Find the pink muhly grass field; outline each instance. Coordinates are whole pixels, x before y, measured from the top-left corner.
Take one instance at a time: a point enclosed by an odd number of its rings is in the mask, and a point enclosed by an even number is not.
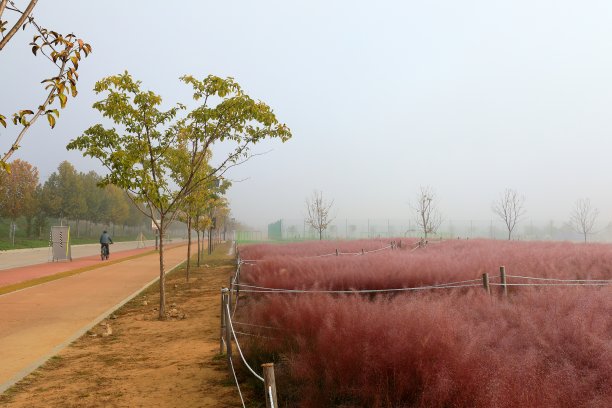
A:
[[[481,287],[364,296],[318,294],[244,293],[235,320],[278,329],[248,327],[249,332],[267,337],[239,337],[251,361],[275,358],[279,393],[286,404],[307,408],[330,407],[612,407],[612,287],[570,287],[515,287],[508,299],[487,295]],[[535,243],[471,240],[436,243],[414,251],[408,249],[383,251],[367,255],[301,259],[297,257],[336,251],[334,247],[354,249],[368,242],[301,244],[245,247],[241,251],[242,259],[266,259],[255,266],[243,265],[242,283],[281,288],[377,288],[406,287],[476,278],[485,271],[495,275],[500,265],[505,265],[509,274],[570,279],[611,279],[612,247],[607,245],[556,243]]]
[[[485,272],[493,276],[499,275],[499,266],[505,266],[507,274],[525,276],[565,279],[612,279],[612,246],[603,244],[575,244],[563,242],[522,242],[479,240],[453,240],[431,243],[427,247],[413,250],[414,242],[403,242],[403,249],[386,250],[360,256],[347,255],[312,258],[307,256],[332,253],[338,248],[342,252],[358,252],[362,248],[376,249],[386,246],[377,241],[323,242],[280,245],[253,245],[241,249],[241,259],[262,260],[254,265],[245,266],[241,283],[276,288],[369,289],[410,287],[481,278]]]

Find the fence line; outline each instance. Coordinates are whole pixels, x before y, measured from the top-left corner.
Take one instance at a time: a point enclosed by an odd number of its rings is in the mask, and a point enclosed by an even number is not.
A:
[[[479,287],[479,284],[453,285],[446,284],[446,286],[438,285],[432,285],[419,287],[401,288],[378,289],[332,290],[315,290],[293,289],[285,289],[261,287],[254,289],[244,289],[240,292],[249,293],[281,293],[285,294],[298,293],[325,294],[346,294],[369,293],[401,292],[408,291],[414,291],[434,289],[464,288],[467,287]],[[238,284],[238,286],[243,286],[242,284]]]
[[[586,283],[505,283],[507,284],[499,283],[490,283],[491,286],[530,286],[534,287],[543,286],[576,286],[574,287],[583,286],[609,286],[611,283],[604,283],[598,282],[594,283],[590,283],[584,282]]]
[[[285,330],[285,329],[277,327],[269,326],[259,325],[248,323],[237,321],[234,320],[233,323],[236,324],[240,325],[249,326],[253,327],[270,329],[279,330]]]
[[[335,252],[317,255],[302,256],[280,255],[278,256],[286,257],[290,257],[300,259],[304,259],[321,258],[325,257],[346,255],[353,256],[358,256],[378,252],[389,249],[397,248],[394,243],[385,247],[366,251],[362,250],[362,252],[341,252],[337,251]],[[239,262],[242,264],[252,265],[258,262],[263,262],[267,259],[241,259]]]
[[[237,387],[241,401],[243,408],[247,408],[246,407],[241,390],[236,374],[232,359],[229,359],[231,370]]]
[[[551,281],[574,282],[601,282],[612,283],[612,280],[600,279],[567,279],[549,278],[535,277],[531,277],[515,275],[505,275],[508,277],[524,279],[536,280]]]
[[[246,366],[250,371],[253,375],[261,381],[264,382],[264,379],[253,370],[246,360],[246,359],[242,351],[235,332],[232,324],[231,317],[230,319],[231,314],[229,309],[229,305],[226,304],[227,320],[232,333],[232,336],[236,343],[236,345],[242,360]],[[231,341],[231,339],[228,340]]]

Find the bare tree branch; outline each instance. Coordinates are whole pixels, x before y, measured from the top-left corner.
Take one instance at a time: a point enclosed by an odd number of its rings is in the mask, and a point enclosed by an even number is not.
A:
[[[578,199],[570,215],[570,224],[574,230],[584,236],[584,242],[586,243],[588,234],[592,233],[596,220],[599,214],[599,210],[591,206],[590,199]]]
[[[503,220],[508,231],[508,240],[510,240],[514,229],[519,220],[525,215],[524,202],[524,197],[519,195],[517,191],[512,189],[507,188],[497,201],[493,202],[492,207],[492,211]]]
[[[417,224],[424,234],[424,239],[427,239],[428,235],[436,233],[442,222],[442,217],[437,208],[436,196],[432,188],[427,186],[425,187],[421,186],[416,202],[413,206],[413,208],[417,213],[416,220]]]
[[[322,240],[323,233],[334,219],[335,218],[331,216],[330,211],[333,205],[334,201],[326,202],[323,197],[323,192],[314,190],[311,199],[306,199],[306,205],[307,213],[306,224],[318,231],[320,240]]]

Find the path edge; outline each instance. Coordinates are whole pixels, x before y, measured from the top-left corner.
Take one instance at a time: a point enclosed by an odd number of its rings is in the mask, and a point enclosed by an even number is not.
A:
[[[55,347],[47,354],[43,356],[16,374],[4,383],[0,385],[0,395],[40,367],[59,352],[84,335],[88,331],[133,299],[152,285],[159,281],[160,277],[158,276],[131,294],[123,300],[110,308],[97,317],[92,321],[83,327],[65,341]],[[177,269],[187,261],[183,260],[170,269],[165,271],[164,276]]]

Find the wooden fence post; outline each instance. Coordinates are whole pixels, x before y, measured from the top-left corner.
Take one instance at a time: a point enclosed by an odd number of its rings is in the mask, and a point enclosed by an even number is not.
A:
[[[230,275],[229,279],[229,283],[228,300],[228,304],[230,307],[231,309],[232,301],[232,295],[234,279],[234,276]]]
[[[227,290],[226,288],[222,288],[221,291],[221,297],[220,324],[221,322],[220,329],[220,354],[222,354],[224,349],[223,347],[224,333],[226,324],[225,317],[225,306],[226,296],[225,294]]]
[[[506,297],[508,296],[508,292],[507,283],[506,279],[505,266],[500,266],[500,271],[501,283],[503,292],[503,296]]]
[[[225,331],[226,349],[226,353],[228,362],[232,359],[232,341],[231,316],[227,313],[229,313],[228,309],[229,303],[229,295],[230,294],[226,293],[225,298],[225,303],[226,307],[224,308],[225,320]]]
[[[484,273],[482,274],[483,286],[484,288],[488,295],[489,294],[490,296],[491,292],[489,282],[489,277],[488,273]]]
[[[266,408],[278,408],[276,387],[275,382],[274,367],[274,363],[267,363],[263,364],[262,363],[264,382]]]
[[[364,249],[361,250],[361,255],[364,255]]]
[[[335,251],[336,256],[340,255],[339,254],[339,252],[337,248]]]

